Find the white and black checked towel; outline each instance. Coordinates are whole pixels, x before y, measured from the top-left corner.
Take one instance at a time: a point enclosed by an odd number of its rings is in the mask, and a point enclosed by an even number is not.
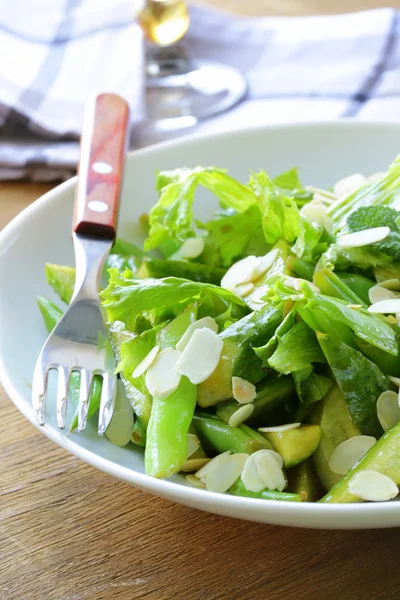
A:
[[[89,94],[100,91],[117,91],[129,100],[134,118],[138,121],[143,118],[143,57],[141,32],[133,20],[133,0],[7,0],[7,9],[3,0],[2,15],[0,11],[0,179],[23,178],[48,179],[67,176],[74,170],[78,155],[78,140],[84,102]],[[400,120],[400,16],[395,10],[388,8],[346,15],[296,18],[242,18],[199,6],[191,6],[192,24],[184,41],[192,57],[216,60],[236,67],[246,74],[249,84],[249,92],[245,100],[233,109],[198,126],[195,131],[205,132],[264,123],[337,118],[341,116],[371,119]]]

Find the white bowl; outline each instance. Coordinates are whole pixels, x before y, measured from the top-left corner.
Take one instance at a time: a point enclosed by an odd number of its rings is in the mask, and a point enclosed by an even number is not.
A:
[[[154,180],[156,170],[183,166],[212,165],[228,168],[232,175],[246,182],[250,170],[266,169],[272,175],[294,166],[299,166],[302,181],[306,184],[328,186],[343,176],[357,172],[368,174],[385,169],[400,149],[400,125],[340,121],[336,122],[264,127],[209,136],[188,138],[153,147],[131,154],[128,159],[119,225],[119,235],[133,240],[139,234],[135,222],[141,213],[148,211],[156,199]],[[70,234],[75,178],[48,193],[21,213],[0,235],[0,369],[1,381],[13,402],[32,424],[36,425],[31,406],[30,382],[37,355],[46,337],[46,332],[36,305],[36,295],[41,294],[57,300],[45,281],[44,262],[74,264]],[[186,485],[184,478],[178,475],[168,480],[159,480],[146,476],[143,471],[143,453],[136,447],[117,448],[105,438],[98,437],[93,425],[83,434],[65,434],[56,428],[54,413],[50,410],[47,425],[40,430],[56,443],[97,468],[150,492],[180,503],[215,513],[267,523],[316,528],[372,528],[400,526],[400,502],[341,505],[307,504],[257,500],[207,492]],[[202,217],[210,213],[210,194],[198,194],[197,213]]]

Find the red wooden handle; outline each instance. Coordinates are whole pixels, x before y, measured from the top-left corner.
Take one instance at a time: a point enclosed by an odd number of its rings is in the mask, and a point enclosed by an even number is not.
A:
[[[75,199],[75,206],[73,224],[73,231],[77,233],[110,239],[115,238],[118,213],[118,207],[127,141],[127,132],[129,121],[129,107],[125,100],[119,96],[114,94],[105,93],[97,96],[94,101],[87,105],[86,109],[81,142],[81,153],[78,171],[78,182]]]

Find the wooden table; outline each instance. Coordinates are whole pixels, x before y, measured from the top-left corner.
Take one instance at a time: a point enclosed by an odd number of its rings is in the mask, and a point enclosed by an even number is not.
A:
[[[267,526],[206,514],[159,499],[132,488],[92,468],[53,444],[25,420],[0,389],[0,445],[1,467],[0,492],[0,600],[248,600],[338,600],[396,600],[399,596],[400,571],[399,562],[399,531],[325,532]],[[386,1],[341,0],[326,2],[314,0],[248,0],[224,0],[217,5],[256,14],[331,12],[384,5]],[[0,184],[0,228],[51,186],[22,183]]]

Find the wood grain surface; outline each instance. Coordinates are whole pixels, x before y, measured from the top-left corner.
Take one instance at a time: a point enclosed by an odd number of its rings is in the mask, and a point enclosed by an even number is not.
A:
[[[261,525],[202,513],[143,493],[98,471],[56,446],[26,421],[9,400],[4,391],[0,389],[0,600],[279,600],[394,600],[399,598],[400,571],[399,560],[399,530],[348,532],[326,532]],[[255,14],[331,12],[376,6],[387,2],[351,0],[332,1],[320,0],[221,0],[217,6]],[[0,184],[0,228],[51,186],[20,183]]]

